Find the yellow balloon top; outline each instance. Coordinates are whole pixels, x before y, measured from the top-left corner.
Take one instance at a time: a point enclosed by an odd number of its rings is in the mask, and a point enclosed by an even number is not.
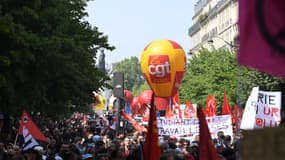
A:
[[[156,96],[163,97],[169,97],[174,95],[177,91],[184,76],[186,63],[186,58],[185,53],[182,47],[177,43],[171,40],[159,40],[151,42],[149,45],[147,45],[142,53],[141,58],[141,69],[149,85],[154,92]]]

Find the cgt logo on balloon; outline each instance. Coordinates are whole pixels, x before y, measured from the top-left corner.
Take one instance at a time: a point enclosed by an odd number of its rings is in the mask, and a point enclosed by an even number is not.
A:
[[[152,56],[149,56],[148,63],[149,64],[148,69],[150,75],[150,79],[152,83],[164,83],[169,82],[171,78],[171,74],[169,58],[168,55],[156,55]]]

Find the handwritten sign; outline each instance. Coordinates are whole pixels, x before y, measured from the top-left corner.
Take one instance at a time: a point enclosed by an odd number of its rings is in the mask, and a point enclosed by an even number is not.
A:
[[[254,87],[248,99],[243,116],[241,124],[241,129],[249,129],[260,128],[271,127],[275,127],[279,126],[281,119],[281,92],[273,92],[261,91],[257,88],[259,87]]]
[[[280,126],[279,125],[281,120],[281,116],[280,112],[281,108],[281,92],[271,92],[259,91],[258,95],[256,115],[255,128],[274,127]]]

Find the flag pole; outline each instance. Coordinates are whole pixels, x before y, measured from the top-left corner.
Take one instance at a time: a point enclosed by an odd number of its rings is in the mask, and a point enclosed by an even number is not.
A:
[[[17,132],[16,137],[14,142],[14,146],[15,148],[18,138],[18,134]]]
[[[145,141],[143,151],[144,149],[144,160],[158,160],[160,159],[161,151],[159,144],[158,136],[158,132],[156,116],[155,111],[154,97],[154,93],[153,93],[151,101],[150,116],[148,124],[148,130],[146,135],[146,139]]]
[[[150,115],[148,116],[151,116],[152,112],[153,107],[152,109],[153,106],[154,108],[154,93],[152,93],[150,107]],[[145,157],[144,156],[144,152],[146,151],[143,151],[147,148],[145,147],[142,148],[141,146],[143,153],[142,151],[141,156],[142,160],[146,160],[144,159]],[[149,128],[150,125],[153,125],[149,123],[152,123],[150,122],[151,120],[149,117],[148,128],[147,132],[150,132],[151,130]]]

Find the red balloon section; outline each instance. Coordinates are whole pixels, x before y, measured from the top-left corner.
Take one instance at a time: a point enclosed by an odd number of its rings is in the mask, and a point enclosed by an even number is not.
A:
[[[170,99],[167,97],[155,97],[155,103],[158,110],[166,110],[167,106],[169,105]]]
[[[149,105],[151,102],[151,100],[153,92],[152,90],[146,90],[142,92],[139,96],[139,103],[142,105]]]
[[[138,103],[141,105],[149,105],[151,102],[151,100],[153,92],[152,90],[148,90],[144,91],[139,95],[138,100],[139,98]],[[167,97],[155,97],[155,103],[158,110],[166,110],[166,109],[169,104],[169,100],[171,100]]]
[[[153,92],[152,90],[145,90],[137,97],[135,97],[133,98],[131,103],[130,103],[132,114],[135,115],[137,114],[140,115],[144,112],[147,107],[147,105],[150,105]],[[170,98],[166,97],[155,97],[155,103],[158,111],[159,110],[166,110],[166,109],[169,104]]]
[[[132,102],[131,105],[131,111],[133,115],[135,115],[137,111],[137,107],[139,104],[139,97],[134,97]]]
[[[126,98],[126,102],[129,106],[131,104],[133,100],[133,96],[132,92],[131,92],[128,90],[124,90],[124,93]]]

